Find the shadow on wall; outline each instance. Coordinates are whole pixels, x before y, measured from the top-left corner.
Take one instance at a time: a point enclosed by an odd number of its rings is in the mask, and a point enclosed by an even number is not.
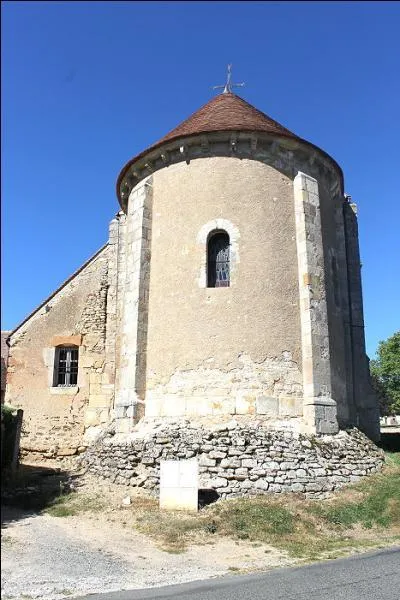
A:
[[[21,464],[15,473],[5,472],[3,476],[1,495],[1,528],[6,527],[8,523],[19,520],[38,513],[51,506],[60,496],[71,493],[74,488],[74,481],[78,476],[72,476],[66,471],[56,468],[48,468]]]

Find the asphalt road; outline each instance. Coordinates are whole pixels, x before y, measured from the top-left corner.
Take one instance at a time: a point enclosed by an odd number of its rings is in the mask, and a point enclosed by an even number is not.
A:
[[[165,587],[100,594],[92,594],[75,600],[143,600],[176,598],[180,600],[365,600],[400,600],[400,547],[372,553],[359,555],[346,559],[334,560],[305,567],[277,569],[261,575],[231,576],[222,578]]]

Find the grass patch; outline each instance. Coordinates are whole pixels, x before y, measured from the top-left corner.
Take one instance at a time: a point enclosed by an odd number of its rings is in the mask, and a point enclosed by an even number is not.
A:
[[[189,543],[201,534],[205,535],[210,534],[206,527],[207,524],[203,514],[175,512],[169,512],[159,511],[158,502],[155,501],[143,509],[142,505],[139,509],[134,501],[132,505],[133,511],[133,527],[143,533],[155,539],[162,550],[172,553],[180,553],[184,551]]]
[[[203,509],[197,514],[159,511],[156,501],[139,510],[132,504],[132,526],[157,540],[159,547],[170,552],[183,552],[189,543],[208,543],[217,536],[227,536],[237,540],[246,540],[253,544],[266,544],[276,547],[291,556],[307,560],[343,556],[350,551],[386,546],[400,539],[400,454],[388,452],[386,465],[382,472],[366,478],[361,482],[345,488],[326,501],[307,500],[301,495],[269,495],[218,502]]]
[[[293,533],[294,529],[294,515],[287,508],[264,497],[250,499],[240,499],[225,503],[221,503],[214,508],[215,515],[219,522],[217,529],[240,539],[247,539],[251,541],[261,541]]]
[[[83,513],[92,512],[100,512],[106,508],[106,502],[98,495],[90,496],[86,496],[75,494],[68,495],[61,495],[54,500],[53,503],[44,511],[48,514],[55,517],[62,517],[75,516]]]
[[[323,520],[332,525],[337,526],[338,530],[351,529],[357,526],[363,529],[382,528],[387,527],[400,528],[400,454],[387,454],[386,466],[383,471],[356,484],[339,493],[330,501],[315,506],[311,506],[311,510]]]
[[[301,494],[274,494],[221,501],[207,506],[196,513],[160,511],[156,499],[134,495],[129,506],[121,506],[121,498],[117,494],[112,507],[105,494],[90,495],[80,492],[60,496],[47,510],[48,514],[60,517],[105,511],[109,522],[123,523],[152,538],[160,549],[172,553],[182,553],[191,544],[213,544],[219,536],[229,537],[241,545],[244,540],[254,547],[262,545],[278,548],[288,555],[306,561],[329,558],[334,558],[367,548],[383,547],[400,540],[400,453],[387,452],[385,468],[380,473],[364,478],[361,482],[344,488],[325,501],[305,499]]]
[[[400,525],[400,472],[399,474],[377,478],[377,486],[371,489],[366,489],[361,500],[344,503],[340,502],[327,508],[323,507],[320,512],[322,518],[333,524],[337,525],[343,529],[359,524],[364,528],[371,529],[374,525],[383,527],[387,527],[393,524]]]

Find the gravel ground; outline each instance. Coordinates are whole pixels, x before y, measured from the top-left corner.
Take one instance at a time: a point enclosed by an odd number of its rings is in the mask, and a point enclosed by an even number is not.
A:
[[[212,545],[191,547],[184,554],[172,554],[160,550],[145,536],[123,526],[119,523],[110,523],[102,515],[82,516],[73,516],[58,518],[43,514],[27,515],[18,510],[5,507],[3,517],[5,524],[2,530],[2,600],[26,600],[36,598],[55,600],[88,594],[157,586],[208,578],[239,571],[244,572],[267,569],[294,563],[276,550],[265,546],[255,547],[247,543],[217,538]]]

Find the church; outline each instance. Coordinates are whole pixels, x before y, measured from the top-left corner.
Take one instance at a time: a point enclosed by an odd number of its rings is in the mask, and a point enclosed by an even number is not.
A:
[[[318,436],[335,436],[342,430],[358,428],[372,440],[379,440],[379,417],[377,399],[371,387],[365,344],[356,206],[345,192],[341,167],[325,151],[302,139],[234,93],[229,78],[224,90],[159,140],[123,165],[115,186],[121,211],[110,221],[108,242],[10,333],[6,402],[24,410],[23,450],[46,457],[65,456],[83,452],[112,422],[118,435],[128,435],[143,421],[180,419],[213,422],[229,419],[262,421],[268,427]]]

